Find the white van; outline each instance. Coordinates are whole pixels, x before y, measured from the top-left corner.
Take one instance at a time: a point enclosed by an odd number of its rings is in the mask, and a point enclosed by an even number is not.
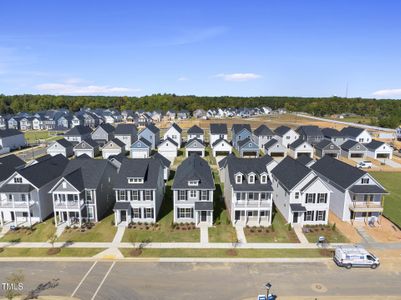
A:
[[[372,168],[372,162],[370,161],[362,161],[358,163],[356,167],[359,168],[370,168],[368,169]]]
[[[337,265],[349,269],[353,267],[369,267],[375,270],[380,264],[380,260],[361,246],[338,246],[335,250],[334,260]]]

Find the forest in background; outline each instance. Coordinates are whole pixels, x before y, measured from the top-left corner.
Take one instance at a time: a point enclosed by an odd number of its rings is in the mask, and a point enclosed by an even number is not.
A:
[[[384,100],[357,98],[348,98],[334,97],[324,98],[290,97],[274,97],[270,96],[256,97],[245,97],[223,96],[213,97],[186,95],[188,96],[180,96],[173,94],[157,94],[139,97],[92,96],[33,95],[28,94],[24,95],[0,95],[0,114],[23,112],[36,112],[49,109],[66,108],[72,111],[77,111],[82,107],[97,108],[115,108],[119,110],[129,109],[150,111],[157,110],[187,110],[192,112],[197,109],[230,108],[269,106],[273,109],[284,108],[291,112],[304,112],[321,117],[337,114],[348,113],[371,118],[370,124],[386,127],[395,128],[401,124],[401,100]]]

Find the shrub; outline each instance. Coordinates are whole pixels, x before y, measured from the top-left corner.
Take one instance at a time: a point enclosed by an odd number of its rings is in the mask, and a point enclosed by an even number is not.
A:
[[[288,224],[288,231],[291,231],[292,229],[291,224]]]
[[[332,226],[332,230],[335,231],[336,231],[336,224],[335,222]]]

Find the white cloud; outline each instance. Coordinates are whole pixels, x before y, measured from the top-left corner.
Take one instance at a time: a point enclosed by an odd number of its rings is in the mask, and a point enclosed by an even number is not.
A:
[[[373,93],[373,96],[380,98],[386,98],[401,97],[401,89],[382,89],[384,90],[379,90]]]
[[[226,81],[246,81],[253,80],[261,78],[261,75],[260,75],[253,73],[236,73],[226,74],[222,73],[214,76],[214,77],[221,78]]]
[[[185,76],[182,76],[178,78],[178,81],[185,81],[189,80],[189,78]]]
[[[64,83],[46,83],[35,86],[37,90],[50,93],[68,95],[125,95],[129,93],[134,93],[140,91],[140,89],[134,89],[123,87],[100,86],[98,85],[82,85],[77,84],[81,80],[68,80]]]

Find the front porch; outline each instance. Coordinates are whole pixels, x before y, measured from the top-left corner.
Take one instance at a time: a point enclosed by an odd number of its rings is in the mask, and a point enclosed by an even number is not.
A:
[[[209,201],[197,201],[199,202],[195,202],[195,208],[194,206],[195,212],[195,223],[197,227],[204,225],[211,226],[213,225],[213,202]]]
[[[234,225],[243,226],[249,226],[253,227],[254,226],[258,227],[260,226],[267,227],[271,225],[271,210],[235,210],[234,213]]]
[[[56,227],[61,225],[72,226],[77,226],[81,227],[84,222],[83,217],[82,211],[80,210],[56,210],[55,213],[54,217],[55,221],[55,225]]]

